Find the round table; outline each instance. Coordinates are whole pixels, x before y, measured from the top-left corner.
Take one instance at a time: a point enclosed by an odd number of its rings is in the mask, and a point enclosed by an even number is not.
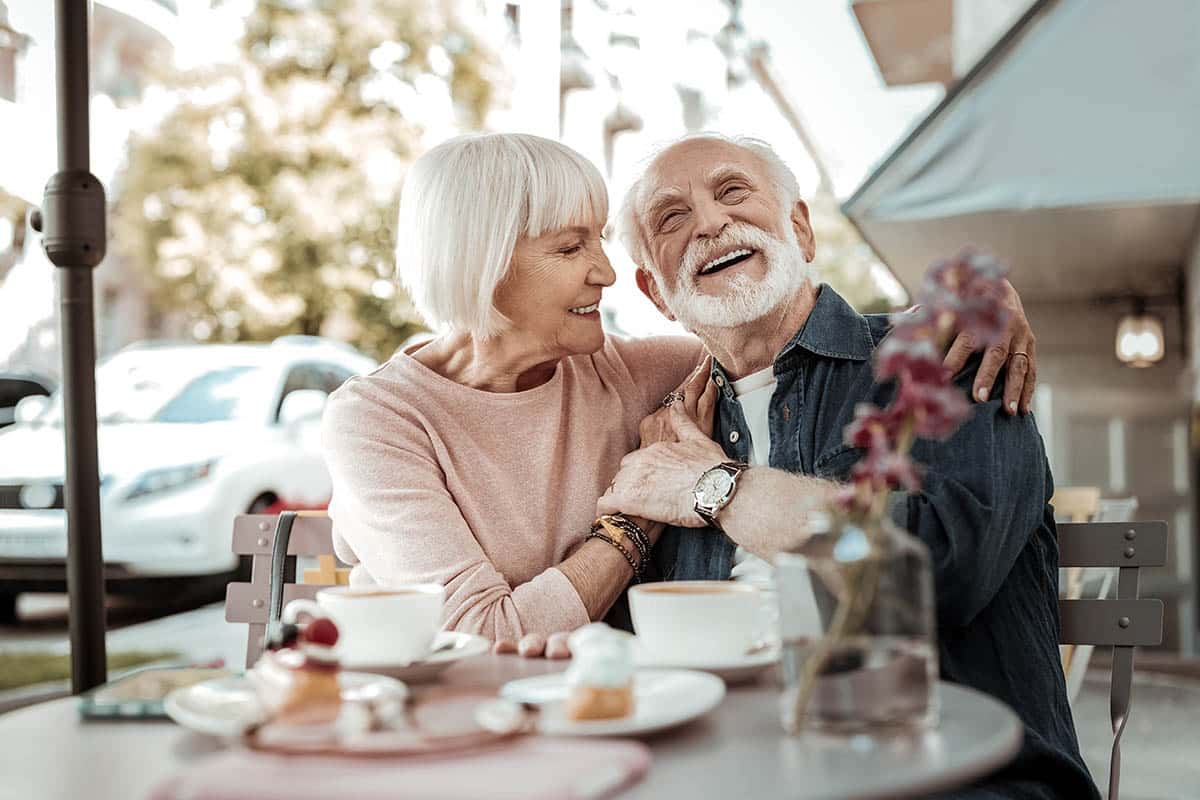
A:
[[[693,798],[766,797],[876,798],[920,795],[964,785],[1006,764],[1018,751],[1022,735],[1019,720],[1009,708],[981,693],[956,685],[940,683],[941,722],[935,730],[914,736],[830,738],[816,735],[784,736],[778,714],[779,689],[770,675],[757,682],[731,688],[721,705],[705,717],[647,740],[654,756],[648,776],[621,797],[640,798],[685,797]],[[23,708],[0,717],[0,798],[141,798],[175,771],[223,748],[221,741],[187,731],[167,721],[80,721],[72,697]],[[442,684],[496,687],[514,678],[563,670],[564,663],[488,655],[460,663],[443,673]]]

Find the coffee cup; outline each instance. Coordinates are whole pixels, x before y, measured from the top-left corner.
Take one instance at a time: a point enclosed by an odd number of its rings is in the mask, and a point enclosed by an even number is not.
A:
[[[632,622],[642,650],[657,660],[678,665],[733,662],[742,657],[754,646],[760,625],[761,596],[755,586],[728,581],[675,581],[640,584],[629,589],[628,594]]]
[[[285,610],[285,619],[300,613],[328,615],[339,628],[339,638],[335,650],[343,666],[400,666],[413,663],[428,655],[434,638],[440,627],[445,588],[437,584],[407,584],[388,586],[339,586],[318,590],[314,601],[300,599],[291,601]]]

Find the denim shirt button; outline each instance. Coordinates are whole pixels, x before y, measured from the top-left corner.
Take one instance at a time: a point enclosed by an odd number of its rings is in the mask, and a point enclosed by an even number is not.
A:
[[[714,376],[714,381],[718,387],[724,387],[725,383],[725,380],[723,376],[719,374]]]
[[[738,431],[734,430],[729,435],[729,439],[731,443],[736,443],[740,440],[740,435]]]

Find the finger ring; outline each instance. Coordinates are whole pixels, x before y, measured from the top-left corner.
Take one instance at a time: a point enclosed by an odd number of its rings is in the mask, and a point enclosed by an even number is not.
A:
[[[672,391],[665,396],[661,402],[661,406],[665,408],[669,407],[676,402],[682,401],[686,398],[683,393],[678,391]]]
[[[1029,355],[1023,352],[1015,352],[1011,354],[1010,358],[1014,358],[1018,356],[1022,356],[1028,359]]]

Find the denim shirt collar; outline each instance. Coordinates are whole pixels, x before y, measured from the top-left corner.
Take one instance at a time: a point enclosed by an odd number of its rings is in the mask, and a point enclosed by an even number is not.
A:
[[[801,356],[801,350],[823,357],[856,361],[864,361],[870,358],[874,349],[874,342],[869,324],[866,319],[852,308],[849,303],[827,284],[821,284],[813,308],[801,329],[792,337],[775,358],[774,373],[778,375],[790,369]],[[728,401],[735,397],[727,371],[714,358],[710,375]]]

